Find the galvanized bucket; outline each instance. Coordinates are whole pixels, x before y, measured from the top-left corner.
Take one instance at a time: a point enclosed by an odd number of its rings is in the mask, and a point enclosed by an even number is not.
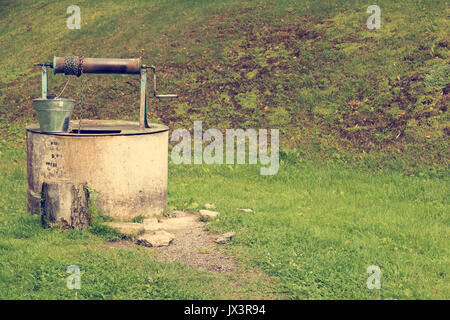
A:
[[[68,130],[70,118],[74,108],[75,101],[71,99],[55,98],[57,99],[33,99],[34,107],[37,113],[38,118],[41,132],[67,132]]]

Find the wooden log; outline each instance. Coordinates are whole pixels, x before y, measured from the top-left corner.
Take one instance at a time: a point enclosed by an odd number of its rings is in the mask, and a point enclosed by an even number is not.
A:
[[[56,183],[43,183],[41,197],[41,219],[43,227],[59,227],[65,229],[83,229],[89,225],[91,219],[88,212],[89,204],[89,192],[86,184],[74,184],[70,182],[60,182]]]

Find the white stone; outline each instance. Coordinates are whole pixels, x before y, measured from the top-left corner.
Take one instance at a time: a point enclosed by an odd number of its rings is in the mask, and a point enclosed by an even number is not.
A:
[[[161,228],[160,224],[159,223],[157,218],[148,218],[143,220],[143,223],[145,231],[151,231],[160,230]]]
[[[115,229],[120,233],[127,236],[136,235],[138,235],[144,232],[144,225],[139,223],[123,222],[105,222],[105,226],[106,225]]]
[[[168,231],[176,231],[188,229],[197,223],[198,223],[199,218],[195,215],[188,215],[188,216],[173,218],[166,219],[161,221],[158,225],[160,229]]]
[[[170,233],[163,230],[159,230],[155,231],[147,232],[141,236],[137,239],[137,244],[150,247],[155,247],[168,246],[173,240],[175,238],[173,234]]]
[[[212,219],[217,217],[221,214],[219,212],[207,210],[200,210],[199,212],[202,219]]]
[[[227,232],[218,237],[214,242],[221,244],[225,243],[229,241],[235,236],[235,232]]]
[[[206,203],[204,206],[205,209],[214,209],[216,208],[215,204]]]

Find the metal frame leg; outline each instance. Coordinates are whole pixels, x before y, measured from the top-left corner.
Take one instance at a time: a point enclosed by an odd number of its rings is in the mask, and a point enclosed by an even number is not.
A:
[[[47,66],[42,65],[42,99],[47,99],[48,89],[48,77]]]
[[[141,73],[140,94],[140,118],[139,125],[141,130],[143,130],[148,127],[147,118],[147,69],[145,68],[141,68]]]

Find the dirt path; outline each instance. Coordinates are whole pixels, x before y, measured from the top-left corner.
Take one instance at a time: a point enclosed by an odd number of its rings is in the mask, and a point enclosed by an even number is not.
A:
[[[205,230],[207,223],[201,221],[197,215],[184,212],[179,212],[175,217],[161,219],[156,225],[157,227],[172,234],[175,237],[169,246],[153,247],[143,247],[155,253],[155,258],[161,261],[174,262],[182,263],[189,267],[212,272],[224,274],[235,290],[226,293],[227,297],[230,293],[234,299],[274,299],[276,287],[271,278],[264,272],[252,267],[238,263],[236,257],[224,252],[223,247],[229,244],[218,244],[213,241],[221,235],[209,232]],[[122,241],[109,242],[104,245],[109,248],[118,248],[133,249],[138,246],[134,241],[128,240],[120,240]],[[155,229],[155,223],[149,227],[147,224],[147,228]]]
[[[163,219],[150,226],[153,229],[160,229],[173,234],[174,239],[169,246],[153,247],[147,247],[148,249],[157,252],[156,257],[162,261],[179,262],[184,263],[190,267],[211,271],[220,272],[232,272],[237,268],[236,259],[230,255],[224,253],[219,244],[213,242],[220,235],[210,233],[204,229],[207,224],[199,220],[198,216],[184,212],[179,212],[175,217]],[[136,246],[135,242],[123,240],[116,242],[109,242],[106,246],[115,248],[126,247],[131,248]]]

